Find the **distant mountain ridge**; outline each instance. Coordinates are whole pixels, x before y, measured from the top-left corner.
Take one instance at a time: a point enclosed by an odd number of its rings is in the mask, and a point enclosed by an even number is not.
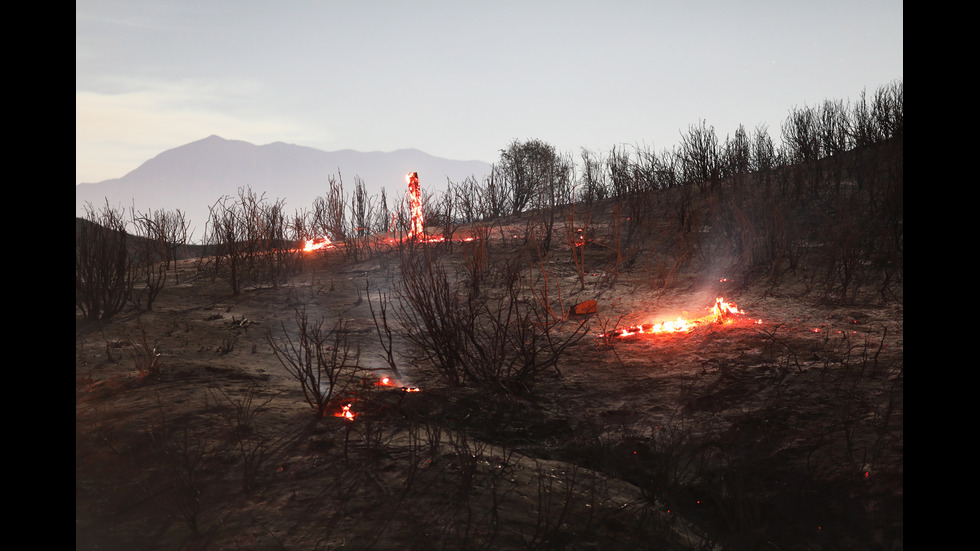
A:
[[[437,192],[445,189],[447,181],[459,182],[470,176],[481,179],[490,172],[490,164],[482,161],[462,161],[439,158],[415,149],[403,149],[390,152],[361,152],[349,149],[328,152],[309,147],[276,142],[261,146],[238,140],[231,140],[214,135],[162,152],[122,177],[95,183],[84,183],[76,186],[76,216],[83,216],[86,203],[99,207],[108,200],[110,205],[144,212],[161,209],[179,209],[187,214],[195,241],[202,238],[210,206],[223,196],[237,194],[239,188],[247,187],[271,200],[284,198],[287,212],[310,208],[316,196],[326,196],[329,176],[342,177],[345,194],[353,191],[356,177],[364,181],[369,195],[376,196],[385,188],[389,206],[394,206],[401,200],[407,188],[405,174],[418,171],[423,190]]]

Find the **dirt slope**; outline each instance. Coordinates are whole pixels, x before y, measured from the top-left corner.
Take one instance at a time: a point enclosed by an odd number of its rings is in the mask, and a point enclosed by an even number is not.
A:
[[[183,261],[150,312],[127,312],[101,328],[76,320],[76,549],[512,549],[901,548],[903,519],[903,315],[900,305],[878,304],[842,307],[797,296],[789,285],[778,291],[682,274],[667,286],[652,283],[646,272],[590,272],[583,291],[568,260],[555,258],[551,267],[566,305],[597,298],[599,313],[581,318],[591,331],[561,359],[556,375],[541,380],[525,393],[497,393],[474,387],[450,388],[423,362],[400,356],[402,378],[389,388],[374,384],[387,373],[366,292],[389,291],[397,273],[383,257],[347,264],[336,254],[320,257],[280,287],[253,288],[233,297],[221,280],[210,280],[194,261]],[[357,419],[315,418],[299,387],[277,359],[267,338],[292,326],[299,307],[328,319],[347,318],[364,372],[348,395],[356,397]],[[727,324],[706,324],[689,333],[604,340],[596,335],[616,325],[705,315],[718,295],[735,302],[746,313]],[[142,376],[149,352],[160,371]],[[419,386],[422,392],[404,393],[402,386]]]

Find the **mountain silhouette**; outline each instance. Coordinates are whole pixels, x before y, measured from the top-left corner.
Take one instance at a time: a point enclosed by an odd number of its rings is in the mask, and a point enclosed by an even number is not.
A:
[[[261,146],[238,140],[231,140],[213,135],[163,152],[122,177],[95,183],[84,183],[76,186],[76,216],[84,216],[86,204],[99,209],[108,202],[112,207],[133,208],[142,213],[163,209],[172,210],[179,209],[186,213],[194,242],[203,238],[210,206],[225,196],[236,196],[240,188],[247,188],[271,201],[284,198],[287,213],[310,208],[317,196],[326,196],[330,176],[342,182],[346,195],[354,189],[356,179],[362,180],[370,196],[378,196],[384,188],[389,207],[398,206],[407,190],[406,173],[418,172],[424,193],[437,193],[447,188],[447,181],[460,182],[471,176],[481,180],[490,172],[490,164],[482,161],[462,161],[439,158],[415,149],[403,149],[390,152],[360,152],[351,149],[328,152],[309,147],[276,142]]]

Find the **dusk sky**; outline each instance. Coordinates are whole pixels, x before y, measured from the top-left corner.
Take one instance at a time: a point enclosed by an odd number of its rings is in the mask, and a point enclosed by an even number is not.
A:
[[[903,78],[903,2],[899,0],[794,1],[540,1],[387,1],[119,0],[76,0],[76,184],[121,177],[161,152],[212,135],[261,145],[278,141],[326,150],[390,151],[412,147],[442,158],[496,162],[500,151],[514,140],[541,139],[578,158],[582,148],[605,154],[611,147],[640,145],[658,150],[673,148],[688,127],[704,119],[722,141],[742,124],[750,131],[763,124],[778,144],[782,122],[793,107],[820,105],[826,99],[851,100]]]

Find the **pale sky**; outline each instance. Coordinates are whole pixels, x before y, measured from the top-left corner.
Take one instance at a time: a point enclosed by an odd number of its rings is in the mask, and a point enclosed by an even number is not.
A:
[[[515,140],[541,139],[578,159],[582,148],[604,153],[622,145],[664,150],[674,147],[688,127],[704,119],[722,141],[742,124],[750,131],[764,124],[775,142],[780,142],[780,126],[793,107],[816,106],[828,99],[852,100],[903,77],[903,2],[899,0],[690,0],[513,1],[243,0],[76,0],[76,184],[121,177],[161,152],[212,135],[262,145],[278,141],[325,150],[391,151],[411,147],[442,158],[497,162],[500,150]]]

